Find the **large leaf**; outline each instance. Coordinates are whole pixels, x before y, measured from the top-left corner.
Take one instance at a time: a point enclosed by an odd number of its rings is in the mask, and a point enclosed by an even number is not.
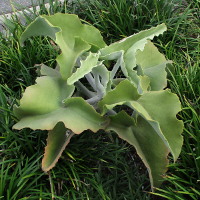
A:
[[[142,116],[147,120],[160,136],[169,148],[174,158],[174,162],[178,157],[180,153],[183,142],[183,138],[182,138],[181,134],[183,130],[183,125],[182,121],[178,120],[176,117],[177,113],[182,110],[181,109],[181,105],[179,100],[177,96],[169,91],[170,90],[164,90],[166,91],[162,91],[148,92],[141,96],[137,101],[138,102],[131,102],[130,104],[133,109],[134,109]]]
[[[20,102],[20,107],[16,109],[15,108],[15,113],[18,118],[20,119],[23,117],[31,115],[38,115],[47,114],[58,109],[62,105],[62,101],[72,95],[74,91],[74,86],[68,86],[65,81],[56,77],[44,76],[36,79],[36,84],[31,86],[27,87]]]
[[[147,124],[143,127],[142,125],[138,127],[138,131],[148,132],[151,126],[151,134],[157,135],[157,136],[162,142],[171,152],[175,161],[180,153],[183,140],[181,134],[183,127],[182,121],[177,120],[176,115],[180,110],[180,103],[177,96],[173,94],[168,90],[164,91],[157,91],[147,92],[142,95],[138,94],[137,90],[131,82],[127,80],[124,80],[116,86],[114,90],[107,93],[103,99],[98,103],[103,115],[107,111],[112,109],[116,106],[125,104],[132,110],[134,118],[137,122],[135,126],[137,129],[138,124]],[[148,144],[150,148],[154,147],[150,144]],[[142,157],[143,160],[147,159]],[[156,139],[154,143],[157,143]],[[151,167],[151,165],[148,166]]]
[[[146,120],[140,116],[136,118],[132,118],[123,111],[115,115],[110,117],[111,120],[107,130],[111,130],[116,132],[119,136],[121,138],[125,140],[130,144],[134,146],[138,154],[147,168],[148,169],[151,185],[153,191],[153,187],[159,187],[163,180],[162,176],[167,170],[166,166],[168,165],[167,154],[168,156],[169,151],[165,144],[164,144],[162,140]]]
[[[152,42],[148,41],[146,45],[145,46],[143,51],[139,50],[136,53],[136,65],[137,63],[139,69],[138,70],[139,74],[148,76],[150,79],[150,83],[151,89],[152,91],[161,90],[167,86],[167,78],[166,65],[171,62],[166,60],[166,59],[163,54],[161,54]]]
[[[20,102],[20,106],[14,109],[15,115],[21,120],[16,124],[14,126],[15,129],[21,129],[27,127],[33,129],[52,130],[58,122],[63,122],[67,128],[71,129],[75,133],[79,134],[85,130],[89,129],[95,132],[102,128],[102,124],[105,120],[98,114],[93,107],[88,104],[85,100],[80,97],[71,97],[74,90],[74,86],[69,86],[62,80],[58,78],[45,76],[37,79],[37,84],[27,88]]]
[[[58,56],[57,61],[60,67],[60,71],[63,79],[67,79],[72,73],[73,67],[78,57],[84,52],[91,48],[95,51],[105,46],[105,42],[104,42],[100,33],[95,27],[84,24],[82,24],[77,15],[69,14],[64,14],[58,13],[52,16],[48,16],[44,15],[39,17],[33,22],[29,25],[21,37],[21,45],[28,37],[42,35],[51,37],[59,46],[62,52],[61,55]]]
[[[54,129],[48,132],[47,145],[45,148],[45,152],[44,157],[42,161],[42,170],[46,172],[53,168],[60,157],[63,151],[70,141],[71,137],[75,134],[73,132],[65,128],[64,124],[60,122],[54,127]]]
[[[177,159],[180,153],[182,144],[183,143],[183,139],[181,135],[183,129],[183,125],[182,121],[181,121],[176,118],[176,114],[181,110],[181,105],[179,100],[177,96],[168,90],[160,91],[155,91],[147,92],[142,95],[139,95],[136,89],[132,83],[128,80],[124,80],[116,86],[116,88],[112,91],[107,93],[103,99],[99,103],[99,107],[101,108],[103,115],[106,111],[106,109],[109,110],[116,106],[116,105],[120,105],[125,104],[131,108],[138,114],[145,118],[148,122],[154,129],[157,133],[163,140],[163,141],[170,150],[175,160]]]
[[[60,72],[64,80],[68,80],[66,79],[72,74],[74,65],[75,65],[76,61],[81,54],[90,49],[91,46],[82,40],[81,38],[77,37],[75,39],[74,47],[72,48],[69,47],[65,42],[61,33],[60,31],[57,35],[57,43],[60,47],[62,51],[62,52],[56,59],[60,69]]]

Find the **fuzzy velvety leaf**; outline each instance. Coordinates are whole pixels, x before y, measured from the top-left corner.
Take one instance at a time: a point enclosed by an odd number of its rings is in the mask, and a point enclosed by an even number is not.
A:
[[[107,130],[112,130],[116,132],[119,136],[121,138],[125,140],[130,144],[134,146],[138,154],[147,168],[148,170],[152,188],[160,186],[163,180],[161,176],[166,172],[168,163],[167,156],[169,152],[168,149],[161,139],[149,123],[145,119],[140,116],[133,118],[128,115],[123,111],[115,115],[110,117],[111,121]]]
[[[167,63],[170,63],[170,61],[167,61],[164,56],[165,55],[161,54],[152,42],[148,41],[146,45],[145,46],[143,51],[139,50],[136,53],[136,61],[137,65],[139,65],[140,70],[139,74],[148,76],[150,79],[150,83],[151,89],[152,91],[161,90],[167,86],[167,76],[166,67]]]
[[[33,22],[29,25],[21,37],[21,43],[23,43],[28,37],[41,35],[50,37],[58,44],[61,49],[62,53],[58,56],[57,61],[60,67],[60,71],[63,78],[66,79],[72,74],[72,70],[77,58],[84,52],[88,50],[92,47],[94,51],[105,46],[106,45],[102,38],[101,34],[95,27],[84,24],[83,25],[77,16],[72,14],[64,14],[58,13],[52,16],[48,16],[44,15],[39,17]]]
[[[94,76],[98,76],[100,77],[100,81],[103,86],[107,92],[108,91],[110,90],[110,83],[111,85],[110,81],[111,83],[110,78],[110,71],[108,71],[108,70],[103,64],[97,67],[93,68],[92,73]]]
[[[125,55],[125,51],[123,50],[119,50],[121,51],[114,52],[110,54],[102,56],[101,54],[101,59],[110,60],[116,60],[116,62],[111,72],[110,78],[112,81],[116,81],[112,79],[115,78],[119,68],[121,68],[121,70],[125,77],[131,81],[135,86],[138,90],[139,93],[141,94],[148,89],[150,82],[149,76],[143,75],[142,76],[137,74],[137,71],[133,70],[132,68],[136,66],[136,62],[134,61],[133,63],[133,58],[135,58],[135,52],[131,52],[131,54],[129,50]],[[130,62],[128,58],[127,60],[127,55],[128,55],[131,57]],[[131,69],[128,68],[129,64],[131,67]],[[138,48],[134,48],[134,51],[138,50],[136,49]],[[130,55],[128,54],[129,52],[130,53]],[[130,50],[131,49],[133,48],[128,49]],[[144,44],[145,46],[145,43]]]
[[[90,51],[90,53],[86,58],[85,60],[81,60],[80,68],[79,68],[68,78],[67,83],[70,85],[74,84],[76,82],[80,79],[84,77],[87,74],[92,71],[92,69],[102,64],[98,62],[99,54],[95,53],[91,53]]]
[[[170,150],[175,160],[177,159],[180,153],[183,141],[181,134],[183,129],[183,123],[176,118],[176,114],[181,110],[181,105],[177,96],[168,90],[162,91],[157,91],[147,92],[142,95],[138,95],[136,88],[127,80],[125,80],[120,83],[116,87],[113,91],[107,93],[104,98],[100,101],[99,106],[104,114],[106,110],[111,109],[118,105],[126,104],[131,108],[138,114],[142,116],[148,122]]]
[[[71,129],[73,132],[78,134],[88,129],[92,130],[94,132],[98,131],[102,127],[101,123],[105,120],[97,113],[93,107],[89,105],[86,101],[79,97],[71,97],[74,90],[74,86],[69,86],[62,80],[58,78],[45,76],[37,79],[37,84],[27,88],[20,102],[20,106],[14,109],[15,115],[21,120],[16,124],[14,126],[15,129],[21,129],[27,127],[34,129],[48,130],[52,130],[58,122],[63,122],[67,128]]]
[[[147,40],[147,39],[151,39],[150,40],[166,31],[166,27],[165,24],[161,24],[156,27],[154,27],[150,29],[142,31],[138,33],[125,38],[106,47],[100,50],[101,54],[102,57],[122,50],[125,52],[129,49],[134,45],[135,45],[136,49],[141,49],[140,45],[142,45],[143,46],[142,50]]]
[[[100,51],[101,55],[100,53],[100,59],[107,60],[116,60],[116,63],[113,68],[112,73],[112,77],[110,78],[114,78],[114,77],[116,73],[120,66],[123,73],[127,78],[128,76],[128,72],[125,65],[124,58],[124,53],[125,51],[123,50],[117,51],[115,53],[114,48],[113,50],[114,52],[110,53],[111,54],[103,55],[101,51],[100,49]],[[115,70],[115,74],[114,72]],[[116,68],[118,69],[115,69]]]
[[[41,64],[37,66],[38,68],[38,72],[39,76],[45,76],[56,77],[60,78],[59,77],[61,78],[61,75],[57,69],[54,69],[43,64]]]
[[[176,117],[177,113],[181,111],[181,105],[177,95],[176,95],[172,93],[168,90],[163,90],[165,91],[160,91],[148,92],[143,95],[137,100],[137,104],[136,105],[133,101],[131,104],[132,107],[137,110],[138,114],[139,113],[147,119],[152,126],[156,126],[155,125],[157,121],[159,124],[160,130],[157,130],[157,132],[166,144],[166,146],[168,142],[168,145],[173,156],[175,161],[177,159],[180,153],[183,142],[183,138],[182,138],[181,134],[183,130],[183,125],[182,121],[178,120]],[[143,112],[143,109],[149,114],[147,115]],[[139,104],[142,108],[142,111],[138,106]]]
[[[103,115],[105,114],[108,109],[112,109],[115,105],[120,105],[125,103],[125,102],[137,100],[140,96],[137,91],[137,90],[133,84],[128,80],[126,80],[128,79],[124,80],[117,85],[115,89],[107,93],[104,98],[100,101],[98,105],[101,110]]]
[[[45,153],[42,162],[42,170],[46,172],[53,168],[60,157],[65,148],[68,144],[69,143],[71,138],[74,134],[73,132],[68,129],[66,129],[64,124],[61,122],[60,122],[52,129],[54,130],[49,131],[47,141],[47,145],[45,148]]]
[[[150,40],[166,31],[166,27],[165,24],[161,24],[148,30],[142,31],[137,34],[135,34],[124,39],[118,42],[116,42],[102,49],[100,49],[101,57],[103,59],[109,60],[113,60],[116,59],[118,63],[120,59],[120,66],[122,71],[124,75],[132,81],[138,89],[139,93],[141,93],[145,92],[148,88],[148,82],[150,82],[150,79],[149,81],[146,73],[142,74],[147,76],[144,77],[138,76],[137,71],[135,71],[136,63],[136,52],[139,50],[143,50],[148,40]],[[166,81],[166,78],[163,80]],[[145,79],[145,83],[144,85],[144,81]]]

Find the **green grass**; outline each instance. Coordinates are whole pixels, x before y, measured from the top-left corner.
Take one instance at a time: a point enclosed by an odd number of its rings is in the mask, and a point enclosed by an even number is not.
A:
[[[124,37],[130,35],[139,31],[161,23],[162,22],[173,20],[171,18],[174,8],[173,4],[173,0],[159,0],[161,1],[153,0],[152,1],[146,0],[105,0],[103,1],[99,0],[95,1],[91,0],[88,1],[78,0],[79,4],[78,5],[79,7],[78,14],[83,18],[95,25],[99,29],[100,29],[105,38],[108,38],[109,41],[117,40],[121,37]]]
[[[5,22],[9,28],[5,36],[0,34],[0,133],[0,166],[0,199],[11,200],[34,199],[51,199],[53,194],[57,199],[119,200],[163,198],[173,200],[198,199],[200,184],[200,123],[199,119],[200,107],[199,99],[200,89],[199,83],[200,79],[200,45],[199,41],[200,27],[199,20],[200,6],[198,0],[187,1],[169,0],[151,0],[114,0],[94,1],[90,0],[86,2],[79,0],[77,6],[67,4],[61,5],[57,2],[53,5],[52,0],[50,10],[45,9],[42,3],[39,14],[52,14],[58,12],[76,13],[82,18],[99,28],[108,43],[115,41],[139,31],[164,22],[168,27],[168,31],[162,36],[154,40],[159,49],[170,59],[174,62],[174,70],[169,78],[169,88],[179,96],[183,109],[177,116],[184,121],[184,144],[180,157],[175,164],[171,163],[162,188],[156,190],[154,196],[149,194],[150,189],[147,171],[135,153],[134,149],[130,148],[126,143],[116,138],[114,134],[99,133],[95,134],[86,132],[73,138],[55,168],[51,171],[52,189],[50,187],[49,176],[43,173],[40,164],[46,141],[46,132],[25,129],[20,131],[13,131],[12,126],[17,121],[13,113],[13,105],[17,104],[25,87],[33,84],[37,73],[35,64],[45,63],[50,66],[55,66],[55,58],[57,54],[55,47],[49,39],[41,37],[28,40],[23,48],[19,44],[19,38],[24,28],[18,21],[16,17]],[[37,15],[34,11],[31,17],[25,14],[26,24],[30,23]],[[50,193],[54,189],[54,194]]]
[[[200,81],[199,58],[198,52],[196,54],[194,53],[192,59],[188,54],[182,55],[180,53],[176,61],[174,58],[174,62],[180,62],[182,56],[185,61],[181,64],[175,63],[176,70],[171,79],[169,83],[171,89],[178,94],[182,104],[183,109],[181,113],[179,114],[179,118],[183,120],[185,128],[183,133],[184,139],[184,143],[182,151],[177,163],[170,165],[169,172],[165,179],[166,181],[162,189],[158,189],[157,194],[164,196],[168,199],[198,199],[199,195],[200,179],[200,162],[199,158],[200,154],[200,132],[199,128],[200,122],[199,114],[200,110],[200,100],[199,96],[200,92],[199,81]]]

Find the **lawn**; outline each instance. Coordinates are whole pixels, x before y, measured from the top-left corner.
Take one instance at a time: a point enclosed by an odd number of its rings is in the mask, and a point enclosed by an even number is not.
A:
[[[69,200],[73,199],[104,200],[161,199],[181,200],[190,199],[197,200],[200,196],[200,106],[199,102],[200,94],[200,5],[198,0],[109,0],[86,1],[78,0],[76,4],[67,2],[61,5],[57,2],[54,4],[49,0],[51,8],[47,9],[41,4],[39,13],[33,11],[31,16],[24,14],[26,24],[31,23],[38,14],[53,14],[58,12],[78,14],[80,18],[98,28],[108,43],[113,42],[143,30],[162,23],[166,24],[168,29],[163,35],[153,39],[160,52],[164,53],[168,59],[172,60],[174,68],[168,78],[168,88],[178,95],[182,105],[182,111],[176,116],[184,122],[184,129],[183,133],[184,141],[182,151],[176,163],[171,162],[163,184],[160,188],[151,193],[149,178],[146,169],[132,147],[112,133],[99,132],[94,134],[87,131],[80,135],[74,136],[56,166],[50,173],[46,174],[41,170],[41,161],[44,151],[47,135],[46,131],[26,129],[18,131],[11,129],[17,120],[13,113],[13,104],[19,104],[19,100],[26,87],[34,84],[37,75],[36,70],[36,65],[42,63],[52,67],[56,65],[55,59],[59,52],[49,38],[37,37],[29,39],[23,47],[19,45],[19,38],[25,28],[14,15],[11,20],[6,20],[6,32],[0,35],[0,151],[0,199],[13,200],[38,199],[42,200],[53,199]]]

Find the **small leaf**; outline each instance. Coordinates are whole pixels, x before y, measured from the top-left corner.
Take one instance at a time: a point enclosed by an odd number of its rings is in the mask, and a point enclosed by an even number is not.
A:
[[[54,69],[43,64],[39,64],[41,65],[37,65],[38,69],[38,72],[40,76],[43,75],[41,76],[45,76],[56,77],[61,78],[61,75],[58,70]]]
[[[95,76],[99,76],[101,81],[100,81],[103,86],[105,89],[105,91],[109,91],[110,89],[110,83],[109,85],[110,79],[110,71],[108,71],[108,70],[103,64],[101,65],[96,67],[92,69],[92,74]]]
[[[115,51],[107,55],[103,55],[100,49],[100,59],[107,60],[116,60],[116,64],[115,64],[111,73],[112,73],[112,77],[111,78],[113,79],[119,67],[121,67],[121,69],[125,77],[128,77],[128,72],[126,68],[126,66],[124,60],[124,50],[116,51],[115,53]],[[114,68],[118,67],[117,68],[117,69]],[[115,70],[115,74],[114,72]]]
[[[76,72],[75,72],[68,78],[67,83],[70,85],[74,84],[76,82],[80,79],[84,77],[87,74],[92,71],[92,69],[102,64],[99,61],[98,63],[99,54],[95,53],[91,53],[90,51],[90,53],[86,58],[85,60],[81,60],[80,62],[81,62],[80,68],[77,69]]]
[[[42,162],[42,170],[46,172],[53,168],[57,162],[65,148],[68,144],[69,143],[71,138],[74,134],[74,133],[67,129],[65,127],[63,123],[59,122],[53,129],[54,130],[49,131],[47,141],[47,145],[45,148],[45,153]]]
[[[128,80],[127,79],[122,81],[121,81],[114,89],[106,94],[104,98],[100,101],[98,105],[102,112],[102,115],[104,115],[108,109],[112,109],[115,105],[120,105],[125,103],[126,102],[130,101],[137,100],[140,96],[137,91],[136,87]]]

